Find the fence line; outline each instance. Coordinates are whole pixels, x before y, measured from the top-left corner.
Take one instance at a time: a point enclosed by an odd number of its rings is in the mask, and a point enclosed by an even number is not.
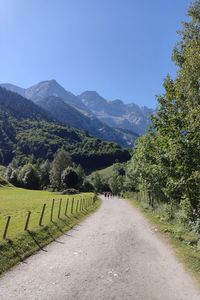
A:
[[[71,201],[68,197],[64,205],[62,205],[63,201],[62,197],[60,200],[59,198],[59,203],[56,210],[56,212],[58,208],[57,217],[57,219],[61,219],[61,215],[67,217],[69,213],[70,205],[71,204],[70,216],[71,215],[78,214],[79,212],[83,212],[87,210],[90,206],[94,204],[94,198],[82,198],[76,199],[72,198]],[[4,229],[2,239],[6,241],[8,234],[9,236],[9,229],[10,223],[14,224],[13,223],[13,221],[11,222],[11,216],[13,220],[13,216],[9,215],[7,218]],[[52,199],[52,202],[49,210],[48,211],[50,214],[49,222],[46,221],[47,215],[46,216],[45,221],[48,224],[53,221],[54,217],[56,199]],[[33,217],[32,211],[28,211],[25,219],[25,223],[22,232],[24,231],[28,231],[30,226],[30,221]],[[40,213],[40,216],[38,224],[39,226],[43,226],[43,222],[45,215],[47,212],[47,206],[44,202],[41,212],[37,212],[35,213]],[[33,228],[37,228],[37,224],[36,223],[33,227]]]

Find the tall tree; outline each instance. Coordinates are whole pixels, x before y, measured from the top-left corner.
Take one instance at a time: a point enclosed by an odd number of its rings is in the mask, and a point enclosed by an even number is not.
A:
[[[72,163],[70,155],[63,149],[59,149],[56,154],[54,159],[52,163],[52,167],[50,173],[50,182],[53,188],[59,190],[61,187],[62,186],[61,177],[62,172],[68,167],[72,165]]]
[[[173,52],[173,59],[178,66],[177,76],[173,81],[168,75],[164,82],[165,93],[158,97],[158,107],[156,115],[152,119],[152,127],[146,135],[139,140],[128,168],[128,172],[133,178],[137,177],[138,185],[147,191],[150,198],[171,202],[179,203],[183,200],[188,202],[195,213],[199,212],[200,178],[200,84],[200,0],[196,0],[191,6],[188,11],[188,15],[191,17],[190,22],[184,22],[182,30],[179,33],[181,38]]]

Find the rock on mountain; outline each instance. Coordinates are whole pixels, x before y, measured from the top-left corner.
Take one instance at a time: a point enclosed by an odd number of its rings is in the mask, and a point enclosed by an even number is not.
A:
[[[149,115],[154,111],[146,107],[140,107],[133,103],[126,104],[121,100],[108,101],[94,91],[87,91],[78,96],[77,96],[66,90],[55,80],[48,80],[40,82],[26,89],[21,88],[11,84],[0,84],[7,89],[15,92],[31,100],[45,109],[57,120],[63,123],[88,132],[93,135],[99,138],[116,142],[125,147],[132,147],[136,138],[140,135],[144,133],[150,122],[149,119]]]
[[[153,112],[153,110],[146,107],[140,107],[134,103],[125,104],[122,100],[116,99],[118,100],[109,101],[105,99],[96,92],[94,91],[86,91],[78,96],[85,105],[103,122],[104,122],[110,126],[117,128],[120,128],[135,132],[138,134],[143,134],[150,123],[149,117]]]
[[[88,116],[82,113],[75,108],[68,104],[61,98],[53,96],[50,96],[41,100],[36,103],[48,112],[51,116],[56,120],[61,122],[66,125],[69,125],[75,128],[86,131],[90,134],[96,137],[104,140],[116,142],[117,143],[124,147],[133,146],[134,143],[137,137],[137,134],[124,131],[113,128],[109,126],[102,122],[92,114]]]
[[[5,84],[0,84],[0,86],[1,86],[13,92],[15,92],[21,95],[26,98],[31,100],[36,103],[41,100],[45,98],[50,96],[54,96],[62,98],[65,102],[73,106],[87,114],[89,112],[88,111],[87,107],[83,104],[81,100],[70,92],[65,90],[56,80],[46,80],[32,86],[26,89],[7,83]]]

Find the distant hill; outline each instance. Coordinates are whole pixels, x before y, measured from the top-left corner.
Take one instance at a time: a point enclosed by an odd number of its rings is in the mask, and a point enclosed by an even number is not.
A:
[[[127,161],[130,157],[129,152],[121,149],[118,145],[110,142],[105,142],[94,138],[81,131],[62,125],[51,118],[49,114],[31,101],[17,94],[0,87],[0,165],[6,165],[15,157],[25,159],[29,156],[33,155],[38,159],[48,159],[52,160],[55,152],[62,147],[70,153],[74,162],[81,164],[86,170],[92,170],[110,165],[117,160],[120,161]]]

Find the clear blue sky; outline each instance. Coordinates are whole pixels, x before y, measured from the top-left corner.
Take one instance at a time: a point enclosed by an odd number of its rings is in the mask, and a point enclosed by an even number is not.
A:
[[[9,82],[23,87],[27,87],[40,81],[48,79],[55,79],[68,90],[76,94],[80,93],[85,90],[95,90],[108,99],[122,99],[126,102],[133,102],[151,107],[155,106],[155,95],[161,93],[163,80],[167,73],[175,75],[175,68],[171,58],[172,49],[178,38],[176,31],[181,28],[180,22],[187,19],[186,11],[191,1],[187,0],[49,0],[0,0],[0,82]]]

